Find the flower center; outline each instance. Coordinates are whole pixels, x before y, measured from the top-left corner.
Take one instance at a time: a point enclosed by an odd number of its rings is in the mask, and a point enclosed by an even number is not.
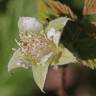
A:
[[[45,35],[39,34],[32,34],[31,37],[27,38],[22,40],[21,47],[22,52],[26,55],[31,56],[32,60],[38,63],[42,62],[41,63],[43,62],[42,59],[43,58],[45,58],[43,59],[47,61],[46,62],[44,61],[44,63],[48,62],[48,60],[54,56],[57,52],[55,51],[57,51],[57,47],[56,46],[53,42],[48,39],[47,38]],[[50,54],[51,53],[51,55],[47,55]]]

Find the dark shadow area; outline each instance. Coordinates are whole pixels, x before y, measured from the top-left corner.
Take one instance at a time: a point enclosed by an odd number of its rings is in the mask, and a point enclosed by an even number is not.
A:
[[[4,13],[2,14],[6,13],[7,9],[8,2],[11,0],[0,0],[0,13]]]
[[[95,59],[96,57],[96,27],[93,25],[92,24],[80,21],[72,22],[74,21],[69,21],[64,29],[64,31],[61,38],[61,42],[63,42],[65,46],[71,50],[72,50],[78,54],[78,56],[81,56],[79,57],[86,60],[91,59]]]

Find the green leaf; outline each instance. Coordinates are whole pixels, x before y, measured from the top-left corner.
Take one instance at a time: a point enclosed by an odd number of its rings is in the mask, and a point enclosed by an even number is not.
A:
[[[47,72],[48,72],[48,68],[49,64],[32,64],[32,70],[34,79],[37,85],[41,90],[43,92],[45,91],[43,90],[46,78]]]
[[[19,49],[15,51],[8,64],[8,71],[10,71],[17,68],[23,68],[28,69],[31,65],[27,60],[26,61],[24,57],[23,59],[21,52],[20,53],[20,49]]]
[[[57,65],[62,65],[72,63],[76,63],[77,61],[76,57],[71,53],[73,52],[71,52],[66,48],[65,47],[62,51],[61,57],[60,58],[58,62],[59,63],[54,64]]]

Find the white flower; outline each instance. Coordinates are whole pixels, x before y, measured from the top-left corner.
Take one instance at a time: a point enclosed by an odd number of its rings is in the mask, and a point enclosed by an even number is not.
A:
[[[8,67],[8,71],[12,71],[10,70],[21,67],[22,68],[29,69],[27,68],[32,68],[33,76],[36,83],[43,93],[45,91],[43,90],[47,74],[48,70],[49,67],[52,66],[62,65],[66,64],[73,63],[77,62],[77,60],[75,56],[68,49],[63,46],[59,46],[59,43],[62,32],[64,28],[64,27],[69,19],[70,18],[65,17],[61,17],[54,20],[48,23],[50,24],[47,25],[47,29],[46,26],[43,30],[43,26],[36,18],[32,17],[21,17],[18,22],[18,25],[20,33],[19,32],[20,38],[20,42],[16,41],[19,46],[19,47],[14,53],[12,57],[9,62]],[[33,32],[39,32],[38,34]],[[30,34],[31,33],[33,34]]]
[[[49,40],[52,40],[58,47],[58,45],[62,32],[58,31],[57,31],[53,28],[52,28],[47,32],[47,36]]]
[[[39,32],[43,29],[43,25],[34,17],[20,17],[18,23],[19,32]]]

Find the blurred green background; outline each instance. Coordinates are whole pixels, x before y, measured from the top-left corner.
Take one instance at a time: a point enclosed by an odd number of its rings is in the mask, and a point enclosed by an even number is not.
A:
[[[36,4],[35,0],[0,0],[0,96],[34,96],[31,94],[35,94],[35,91],[34,91],[37,87],[34,82],[32,76],[31,70],[17,70],[12,74],[13,73],[8,73],[7,67],[8,61],[9,61],[11,56],[13,52],[12,53],[12,48],[14,48],[16,47],[15,38],[18,38],[18,29],[17,25],[18,19],[20,16],[35,16],[36,10]]]
[[[12,53],[12,48],[15,48],[17,46],[15,42],[15,38],[18,39],[18,29],[17,25],[18,19],[20,16],[36,16],[37,12],[36,4],[37,3],[35,2],[39,0],[0,0],[0,96],[38,96],[42,95],[46,96],[42,93],[41,93],[39,89],[35,83],[33,79],[31,70],[24,70],[22,69],[16,70],[12,73],[9,73],[7,69],[7,65],[13,52]],[[74,12],[78,14],[79,17],[83,17],[82,16],[83,0],[59,0],[64,3],[65,3],[70,6],[74,11]],[[77,95],[80,96],[82,95]],[[89,94],[88,96],[90,96]]]

